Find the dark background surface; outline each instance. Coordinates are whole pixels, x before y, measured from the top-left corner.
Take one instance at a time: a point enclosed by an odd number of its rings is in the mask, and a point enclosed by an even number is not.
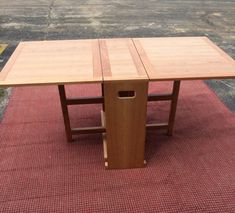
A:
[[[142,37],[165,36],[207,36],[224,50],[235,59],[235,1],[230,0],[211,0],[207,1],[201,0],[151,0],[147,1],[137,0],[128,0],[124,1],[118,0],[49,0],[28,0],[24,1],[18,0],[14,1],[4,0],[0,0],[0,43],[8,43],[8,47],[2,55],[0,61],[0,69],[4,65],[20,40],[43,40],[93,38],[114,37]],[[214,80],[206,82],[218,95],[222,100],[231,110],[235,112],[235,81],[230,79],[225,80]]]

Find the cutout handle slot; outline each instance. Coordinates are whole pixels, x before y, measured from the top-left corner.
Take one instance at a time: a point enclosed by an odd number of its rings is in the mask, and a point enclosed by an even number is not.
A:
[[[135,98],[136,94],[136,92],[132,90],[130,91],[119,91],[118,94],[118,98],[121,99],[131,99]]]

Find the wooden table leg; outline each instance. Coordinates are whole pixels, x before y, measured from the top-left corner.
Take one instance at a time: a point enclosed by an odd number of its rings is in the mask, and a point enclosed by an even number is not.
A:
[[[180,88],[180,81],[174,81],[172,95],[172,97],[170,111],[169,117],[168,126],[167,134],[171,136],[173,133],[174,124],[175,120],[177,105],[179,92]]]
[[[104,99],[104,84],[102,82],[101,86],[102,96]],[[102,105],[102,109],[105,113],[105,105],[103,101]]]
[[[67,104],[66,101],[66,95],[64,85],[58,85],[59,92],[61,105],[62,110],[63,114],[64,123],[66,134],[67,140],[68,142],[72,142],[72,134],[71,130],[70,121],[69,117]]]

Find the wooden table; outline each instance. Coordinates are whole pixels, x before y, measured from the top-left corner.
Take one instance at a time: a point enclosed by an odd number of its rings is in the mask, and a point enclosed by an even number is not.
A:
[[[171,37],[167,38],[145,38],[123,39],[104,39],[86,40],[21,42],[18,46],[0,74],[0,87],[36,85],[58,85],[67,139],[71,142],[73,134],[102,133],[104,140],[104,155],[106,168],[133,168],[145,166],[144,154],[146,127],[150,129],[162,128],[167,130],[168,135],[172,135],[181,80],[232,78],[235,78],[235,64],[232,58],[213,43],[207,37]],[[71,128],[68,113],[68,105],[87,104],[103,104],[101,115],[102,127]],[[146,124],[147,101],[171,101],[171,106],[168,123],[158,124]],[[64,84],[100,83],[102,87],[102,94],[97,97],[91,97],[71,99],[67,99]],[[149,81],[166,81],[170,80],[174,82],[172,93],[160,95],[148,95],[148,87]]]

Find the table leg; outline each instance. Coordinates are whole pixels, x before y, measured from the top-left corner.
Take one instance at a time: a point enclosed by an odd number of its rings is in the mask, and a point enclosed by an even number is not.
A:
[[[68,108],[66,102],[66,95],[64,85],[58,85],[59,92],[61,105],[62,110],[63,114],[64,123],[66,134],[67,140],[68,142],[72,142],[72,134],[71,129],[69,116],[68,112]]]
[[[101,86],[102,96],[104,99],[104,84],[102,82]],[[104,112],[105,110],[105,105],[103,101],[102,103],[102,108]]]
[[[175,120],[177,105],[179,92],[180,88],[180,81],[174,81],[172,95],[170,111],[168,123],[168,127],[167,134],[171,136],[173,133],[174,124]]]

